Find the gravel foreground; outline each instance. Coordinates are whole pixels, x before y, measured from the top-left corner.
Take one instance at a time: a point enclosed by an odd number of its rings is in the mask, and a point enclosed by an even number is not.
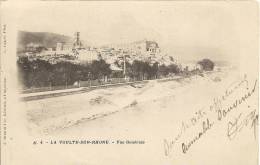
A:
[[[37,155],[33,154],[37,160],[40,152],[48,151],[50,155],[55,155],[55,159],[51,160],[46,164],[59,164],[70,165],[75,164],[75,159],[77,159],[77,164],[89,164],[93,165],[106,164],[121,164],[128,165],[147,164],[153,165],[164,164],[168,165],[177,164],[190,164],[191,161],[193,165],[209,164],[213,165],[226,164],[255,164],[257,155],[252,154],[258,152],[248,152],[247,147],[253,148],[256,144],[253,127],[247,126],[231,141],[227,136],[227,124],[241,113],[245,115],[257,107],[249,107],[256,104],[257,93],[255,93],[235,111],[229,114],[220,122],[213,119],[217,116],[208,114],[204,114],[212,104],[215,98],[222,96],[230,86],[238,83],[246,77],[238,73],[229,69],[228,71],[212,72],[172,81],[158,81],[154,80],[147,83],[134,86],[124,86],[116,88],[97,89],[86,93],[65,96],[25,102],[27,110],[28,128],[31,136],[35,139],[45,139],[49,142],[57,141],[57,145],[40,145],[41,149]],[[192,144],[184,154],[181,147],[183,143],[187,144],[201,131],[203,124],[208,119],[215,124],[203,134],[201,138]],[[231,94],[227,101],[227,105],[233,102],[238,96],[242,96],[246,90],[250,90],[255,80],[247,78],[242,85],[248,84],[248,89],[241,85],[241,90],[236,93]],[[183,123],[189,124],[189,129],[188,127],[183,130]],[[62,147],[67,152],[60,152]],[[232,152],[240,149],[241,152]],[[219,161],[213,162],[212,158]],[[60,161],[55,163],[56,158]],[[223,107],[227,106],[223,102]],[[73,156],[72,153],[78,153]],[[47,157],[41,159],[47,160]],[[33,162],[34,158],[29,161]],[[241,153],[244,157],[240,157]],[[59,162],[65,158],[63,162]]]

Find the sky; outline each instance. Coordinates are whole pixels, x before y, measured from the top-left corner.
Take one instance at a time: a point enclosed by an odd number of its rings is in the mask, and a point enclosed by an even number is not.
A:
[[[157,41],[163,52],[165,52],[179,59],[188,60],[197,60],[203,58],[208,58],[216,60],[234,60],[239,56],[249,52],[256,48],[251,44],[256,41],[257,29],[257,4],[253,1],[247,2],[243,1],[237,2],[233,1],[224,1],[214,2],[210,1],[184,2],[173,1],[129,2],[97,2],[92,1],[86,2],[67,2],[59,3],[55,2],[31,4],[16,5],[15,9],[17,30],[21,30],[39,32],[52,32],[72,36],[75,31],[81,32],[81,38],[91,45],[100,45],[116,43],[126,43],[144,39]]]

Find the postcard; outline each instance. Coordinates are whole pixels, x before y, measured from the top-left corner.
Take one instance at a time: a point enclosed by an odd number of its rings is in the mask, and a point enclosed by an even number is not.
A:
[[[0,5],[1,9],[1,43],[1,121],[1,165],[204,165],[258,165],[258,93],[259,81],[258,77],[259,33],[259,10],[257,1],[26,1],[22,2],[2,1]]]

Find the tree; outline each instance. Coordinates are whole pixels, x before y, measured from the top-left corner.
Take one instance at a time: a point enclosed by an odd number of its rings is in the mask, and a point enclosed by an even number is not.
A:
[[[158,62],[155,62],[152,66],[151,71],[152,73],[151,77],[152,75],[155,79],[156,78],[158,77],[159,63]]]
[[[163,64],[164,65],[160,65],[158,69],[159,75],[160,76],[165,76],[169,74],[169,70],[168,67]]]
[[[29,87],[29,75],[31,71],[32,67],[31,69],[31,63],[28,59],[27,57],[20,57],[18,61],[17,60],[17,65],[19,76],[18,78],[21,83],[24,87]]]
[[[29,61],[27,57],[20,57],[17,63],[18,65],[18,71],[20,76],[20,80],[24,86],[25,87],[36,87],[49,86],[49,82],[51,81],[52,77],[52,75],[50,74],[52,70],[52,65],[46,61],[38,59],[33,61]]]
[[[178,65],[174,64],[172,64],[168,66],[168,71],[171,73],[175,73],[175,74],[180,72],[180,67],[179,69]]]
[[[202,69],[206,71],[212,71],[213,70],[215,65],[214,62],[209,59],[204,59],[200,61],[199,60],[198,64],[201,65]]]
[[[82,65],[80,65],[80,68],[78,72],[81,72],[79,73],[80,75],[80,76],[79,80],[86,81],[92,78],[90,76],[91,70],[91,64],[90,63],[86,63]]]
[[[156,64],[153,66],[150,65],[149,62],[145,62],[136,60],[134,60],[132,66],[132,74],[131,74],[134,79],[136,79],[136,78],[140,80],[146,79],[150,79],[154,77],[156,75],[157,71],[157,69],[158,65]]]
[[[126,68],[126,76],[129,77],[133,77],[133,73],[132,66],[128,61],[125,62]],[[123,77],[123,73],[122,71],[122,75]],[[122,67],[123,67],[123,66],[122,65]]]
[[[143,79],[150,79],[152,75],[152,68],[149,63],[150,62],[141,62],[141,65],[143,65],[142,70],[143,68],[142,72],[143,76]]]
[[[54,76],[53,77],[52,81],[52,85],[56,86],[59,85],[67,85],[72,84],[70,75],[72,74],[71,68],[72,68],[71,66],[72,64],[68,62],[60,62],[58,63],[53,66],[53,70],[52,72]]]
[[[141,62],[137,60],[134,60],[132,66],[132,75],[134,79],[137,78],[137,79],[141,79],[142,78],[141,75],[142,67],[141,66]]]
[[[94,60],[91,65],[91,72],[93,76],[94,79],[100,79],[105,77],[103,76],[107,76],[111,74],[112,70],[110,68],[110,64],[107,64],[104,60],[100,59],[102,60]]]

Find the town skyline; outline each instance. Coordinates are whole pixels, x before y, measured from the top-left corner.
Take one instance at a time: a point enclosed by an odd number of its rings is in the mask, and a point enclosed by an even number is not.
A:
[[[208,58],[216,60],[225,60],[235,62],[237,57],[251,52],[250,46],[246,46],[253,40],[255,34],[253,32],[257,27],[256,23],[247,18],[254,17],[257,13],[246,10],[241,10],[242,4],[233,5],[236,7],[229,8],[229,4],[224,2],[214,3],[191,2],[188,6],[180,2],[173,5],[168,2],[164,2],[158,7],[157,2],[151,3],[145,7],[145,13],[142,3],[132,2],[127,4],[121,3],[103,3],[100,5],[94,2],[89,2],[80,5],[77,3],[65,3],[61,6],[54,5],[47,8],[45,4],[37,4],[37,8],[23,6],[15,8],[19,16],[17,16],[17,30],[31,31],[36,32],[49,32],[67,35],[71,35],[76,31],[80,31],[83,40],[92,45],[101,45],[121,43],[127,43],[144,39],[153,40],[157,41],[165,52],[171,54],[180,60],[197,60],[203,58]],[[241,31],[248,31],[246,35]]]

